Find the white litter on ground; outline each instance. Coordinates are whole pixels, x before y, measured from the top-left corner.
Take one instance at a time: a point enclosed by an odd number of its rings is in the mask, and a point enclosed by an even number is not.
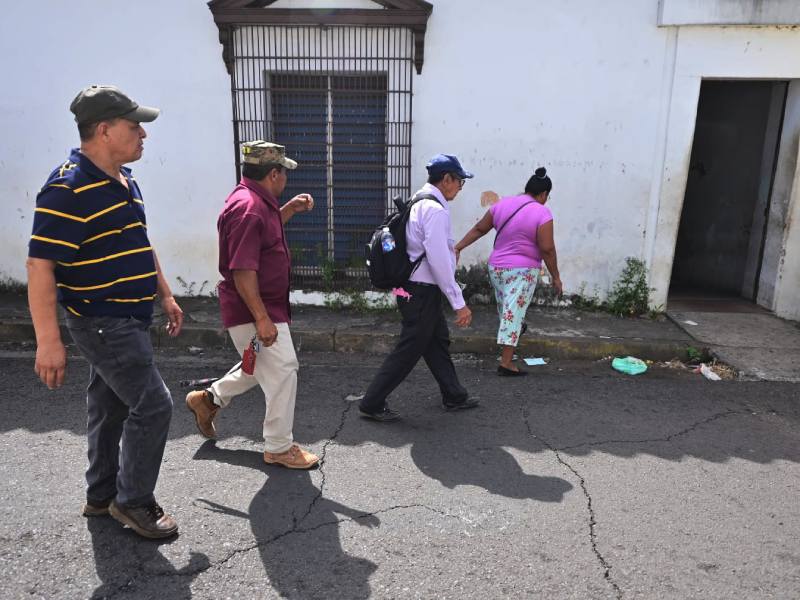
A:
[[[546,365],[547,363],[545,359],[536,357],[538,358],[525,358],[524,360],[525,364],[529,366],[533,366]]]

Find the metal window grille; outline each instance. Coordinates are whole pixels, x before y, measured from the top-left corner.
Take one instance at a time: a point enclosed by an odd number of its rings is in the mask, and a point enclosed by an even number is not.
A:
[[[234,34],[232,84],[237,171],[239,167],[239,144],[250,139],[264,139],[286,145],[288,155],[299,162],[298,170],[290,171],[282,202],[299,193],[311,193],[316,201],[314,211],[297,215],[285,226],[292,256],[294,287],[331,289],[362,288],[368,284],[363,251],[371,233],[392,207],[393,196],[410,194],[410,150],[412,117],[413,35],[409,29],[390,27],[354,27],[266,26],[240,26]]]

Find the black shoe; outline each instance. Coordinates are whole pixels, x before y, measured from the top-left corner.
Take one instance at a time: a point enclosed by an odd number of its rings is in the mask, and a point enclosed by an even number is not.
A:
[[[454,411],[474,408],[479,405],[479,401],[476,399],[469,398],[459,402],[443,402],[443,406],[445,410],[450,411]]]
[[[384,406],[382,409],[376,412],[369,412],[359,408],[359,413],[361,417],[381,422],[385,422],[394,421],[400,419],[400,414],[392,410],[388,406]]]
[[[518,377],[527,376],[529,372],[520,370],[515,371],[515,370],[508,369],[502,366],[498,366],[497,371],[497,375],[503,377]]]
[[[526,322],[524,321],[523,320],[521,328],[520,335],[521,336],[527,332],[528,328],[528,326]]]
[[[163,509],[155,502],[149,506],[135,507],[122,506],[113,501],[109,507],[109,512],[114,519],[127,526],[143,537],[154,539],[170,537],[178,532],[178,525],[172,516],[164,513]]]

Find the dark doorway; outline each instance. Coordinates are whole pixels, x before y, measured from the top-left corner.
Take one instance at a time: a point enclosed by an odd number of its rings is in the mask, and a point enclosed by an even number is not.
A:
[[[704,81],[701,87],[694,141],[671,278],[670,298],[703,295],[721,297],[743,298],[753,301],[757,296],[765,230],[765,216],[768,212],[788,83],[765,81]]]

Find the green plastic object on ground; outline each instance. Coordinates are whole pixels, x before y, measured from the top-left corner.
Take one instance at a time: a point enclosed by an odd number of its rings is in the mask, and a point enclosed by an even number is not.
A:
[[[618,357],[613,359],[612,366],[615,370],[631,375],[636,375],[641,374],[647,371],[647,366],[645,362],[637,358],[630,356],[626,357]]]

